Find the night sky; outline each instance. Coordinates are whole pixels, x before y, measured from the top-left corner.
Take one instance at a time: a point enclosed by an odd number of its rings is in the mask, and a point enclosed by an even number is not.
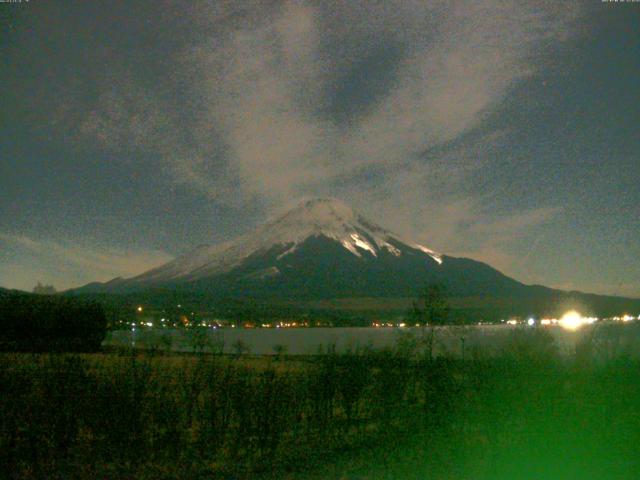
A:
[[[327,196],[342,199],[381,225],[446,254],[480,259],[521,281],[583,291],[640,297],[640,3],[603,3],[599,0],[550,2],[495,2],[355,1],[301,2],[25,1],[0,5],[0,286],[31,290],[38,280],[61,289],[118,276],[132,276],[203,243],[215,243],[240,235],[304,196]]]

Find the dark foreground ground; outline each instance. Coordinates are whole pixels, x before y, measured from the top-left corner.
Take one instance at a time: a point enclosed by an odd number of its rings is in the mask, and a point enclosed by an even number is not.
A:
[[[483,358],[481,351],[465,359],[430,359],[426,348],[408,339],[392,351],[339,354],[330,353],[306,359],[157,355],[151,356],[133,352],[87,355],[0,354],[0,466],[3,478],[188,479],[622,479],[640,479],[640,362],[616,355],[595,355],[591,345],[582,345],[575,357],[557,357],[552,340],[542,331],[517,332],[499,357]]]

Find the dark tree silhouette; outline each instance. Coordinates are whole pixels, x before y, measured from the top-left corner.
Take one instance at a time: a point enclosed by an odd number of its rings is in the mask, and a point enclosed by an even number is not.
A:
[[[447,324],[449,320],[450,307],[445,289],[440,285],[427,285],[423,290],[417,300],[414,300],[412,308],[409,313],[408,317],[409,323],[434,326]]]
[[[43,285],[39,281],[36,286],[33,289],[33,293],[37,294],[46,295],[52,295],[56,293],[57,293],[57,291],[53,285]]]
[[[106,317],[103,309],[99,304],[85,302],[74,298],[46,295],[38,295],[18,293],[0,297],[0,350],[8,351],[98,351],[106,333]]]

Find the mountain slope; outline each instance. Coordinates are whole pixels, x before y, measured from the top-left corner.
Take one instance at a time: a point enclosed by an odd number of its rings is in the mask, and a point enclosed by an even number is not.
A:
[[[304,202],[283,215],[232,241],[212,246],[201,246],[164,265],[130,279],[115,279],[105,283],[93,283],[74,291],[78,293],[113,293],[162,292],[174,294],[196,294],[208,299],[253,298],[275,303],[354,298],[414,298],[426,284],[438,283],[444,286],[450,296],[474,303],[491,303],[508,312],[514,312],[514,306],[521,305],[524,312],[543,311],[553,304],[563,309],[567,299],[576,299],[589,310],[605,311],[597,305],[610,306],[612,311],[640,302],[554,290],[540,286],[527,286],[478,261],[441,255],[426,247],[404,239],[375,224],[337,200],[317,199]]]
[[[233,241],[211,246],[203,245],[161,266],[130,279],[115,279],[104,284],[92,283],[78,291],[126,292],[154,288],[186,289],[227,296],[279,297],[297,299],[366,296],[388,297],[413,296],[425,283],[442,283],[455,295],[509,294],[521,292],[524,286],[487,265],[473,260],[444,256],[424,246],[403,239],[360,215],[342,202],[332,199],[316,199],[306,201],[284,214]]]
[[[131,284],[157,284],[161,283],[191,281],[226,273],[240,266],[254,254],[270,252],[279,248],[277,261],[293,253],[310,238],[324,237],[336,242],[353,255],[360,258],[367,254],[377,258],[379,254],[389,253],[395,256],[401,256],[402,252],[397,245],[413,250],[420,250],[436,262],[441,263],[441,256],[429,249],[419,245],[407,245],[396,236],[362,217],[343,203],[333,199],[318,199],[305,202],[280,217],[233,241],[211,246],[201,246],[190,252],[175,259],[167,264],[131,279]]]

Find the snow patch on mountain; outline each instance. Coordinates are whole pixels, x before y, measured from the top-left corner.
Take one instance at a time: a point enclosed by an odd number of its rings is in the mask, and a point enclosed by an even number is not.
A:
[[[275,266],[271,266],[271,267],[253,272],[245,276],[246,279],[253,280],[263,280],[277,276],[281,273],[279,269]]]
[[[441,265],[443,262],[442,256],[439,254],[428,248],[418,244],[414,244],[413,246],[419,250],[420,250],[433,258],[437,263]]]
[[[374,247],[360,237],[357,233],[354,233],[350,235],[351,240],[353,241],[353,245],[362,249],[368,251],[373,255],[377,257],[377,253]],[[359,255],[360,257],[359,253],[355,253]]]
[[[279,260],[288,255],[292,253],[297,249],[298,245],[295,241],[292,246],[288,249],[282,253],[277,256],[277,260]]]

